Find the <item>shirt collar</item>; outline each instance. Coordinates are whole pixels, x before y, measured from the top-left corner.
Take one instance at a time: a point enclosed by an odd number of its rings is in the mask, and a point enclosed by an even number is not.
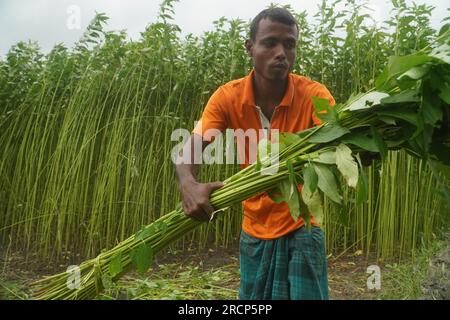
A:
[[[254,97],[253,84],[253,78],[255,72],[253,68],[249,75],[245,78],[244,83],[244,92],[241,101],[242,105],[252,106],[255,107],[256,105]],[[292,76],[290,73],[288,76],[288,84],[287,89],[283,98],[279,105],[282,106],[289,107],[292,103],[294,95],[294,86]]]

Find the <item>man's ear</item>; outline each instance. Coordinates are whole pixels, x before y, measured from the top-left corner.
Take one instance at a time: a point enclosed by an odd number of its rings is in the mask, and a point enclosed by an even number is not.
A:
[[[245,42],[245,46],[246,50],[248,56],[251,57],[253,56],[253,51],[252,53],[253,47],[253,41],[251,39],[247,39]]]

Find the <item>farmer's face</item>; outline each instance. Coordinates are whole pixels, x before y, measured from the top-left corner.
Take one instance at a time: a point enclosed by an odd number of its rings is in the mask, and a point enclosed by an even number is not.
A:
[[[245,44],[248,54],[252,59],[255,71],[257,74],[270,81],[277,81],[286,79],[289,73],[292,70],[296,55],[296,51],[298,31],[295,25],[289,26],[288,25],[270,20],[270,18],[260,20],[258,30],[254,40],[248,39]]]

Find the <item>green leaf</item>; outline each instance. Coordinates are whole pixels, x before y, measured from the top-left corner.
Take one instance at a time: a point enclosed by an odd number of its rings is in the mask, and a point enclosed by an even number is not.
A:
[[[296,134],[288,132],[283,132],[279,134],[279,139],[280,143],[284,144],[286,147],[291,145],[299,141],[301,138]]]
[[[400,81],[404,78],[407,77],[411,79],[416,80],[423,78],[429,72],[430,68],[430,66],[428,65],[420,65],[409,70],[404,73],[399,77],[399,81]]]
[[[133,264],[140,274],[144,274],[149,268],[151,264],[153,257],[153,252],[151,246],[148,244],[143,243],[134,249],[130,252],[130,258]]]
[[[433,126],[439,121],[443,120],[443,111],[441,107],[441,102],[438,98],[434,96],[430,96],[431,94],[427,92],[424,96],[421,107],[423,118],[425,124],[429,124]],[[427,89],[424,90],[427,91]]]
[[[448,83],[441,83],[440,88],[439,86],[440,91],[439,96],[446,104],[450,105],[450,87]]]
[[[430,148],[430,153],[438,160],[444,164],[450,167],[450,146],[448,146],[442,143],[433,143]]]
[[[395,119],[391,117],[385,116],[379,116],[379,119],[387,124],[394,126],[398,125],[397,124]]]
[[[400,119],[408,122],[416,126],[419,126],[418,117],[417,113],[414,111],[408,110],[403,108],[401,109],[397,109],[391,108],[393,109],[385,109],[377,111],[376,110],[377,115],[387,117]]]
[[[108,274],[102,274],[101,277],[101,281],[104,288],[108,290],[108,289],[112,288],[113,284],[113,282],[111,278]]]
[[[427,62],[433,61],[432,57],[426,55],[416,54],[404,56],[390,56],[388,63],[388,73],[390,77],[400,74],[402,74],[415,67],[423,64]]]
[[[303,171],[304,183],[304,187],[302,188],[308,188],[308,189],[310,193],[314,193],[316,191],[318,183],[318,176],[312,165],[306,165]]]
[[[136,240],[141,241],[143,241],[155,233],[156,229],[154,224],[153,224],[149,226],[144,228],[144,229],[138,231],[135,235]]]
[[[331,151],[328,151],[320,153],[318,157],[311,159],[311,161],[319,163],[328,164],[335,164],[336,162],[336,155],[335,150]]]
[[[295,221],[297,221],[299,216],[300,216],[300,212],[299,201],[298,196],[288,178],[279,183],[278,186],[282,193],[284,198],[284,200],[288,205],[291,215]]]
[[[361,133],[352,133],[340,140],[344,143],[348,144],[352,144],[370,152],[379,152],[379,150],[376,145],[374,140],[370,137]]]
[[[316,117],[320,119],[325,122],[332,123],[336,123],[338,120],[338,115],[336,109],[330,106],[329,101],[329,100],[325,98],[321,98],[313,96],[312,101],[314,106],[315,112]]]
[[[323,223],[323,210],[322,199],[318,190],[314,191],[316,192],[311,192],[309,189],[304,187],[302,190],[302,198],[308,209],[308,212],[314,216],[315,220],[316,223],[321,224]],[[305,221],[306,223],[306,218]]]
[[[326,195],[332,200],[340,205],[342,202],[342,198],[339,194],[339,189],[334,175],[332,171],[328,165],[320,164],[314,164],[314,168],[318,176],[318,186],[324,193]]]
[[[450,64],[450,45],[446,44],[443,44],[438,47],[434,49],[433,50],[429,55],[429,56],[437,59],[447,64]]]
[[[300,202],[299,195],[297,187],[297,183],[294,169],[291,161],[287,160],[286,162],[289,174],[290,190],[288,198],[288,204],[290,208],[291,214],[295,221],[297,221],[300,215]]]
[[[122,262],[122,254],[120,251],[118,254],[114,256],[110,262],[109,267],[109,272],[111,277],[113,278],[117,275],[121,273],[123,269]]]
[[[314,143],[327,143],[337,139],[350,132],[350,130],[346,128],[336,124],[330,124],[319,129],[314,135],[309,138],[309,142]]]
[[[346,108],[345,108],[341,110],[348,110],[352,111],[369,108],[373,106],[373,105],[377,105],[380,104],[381,99],[388,97],[389,97],[389,95],[383,92],[371,92],[363,95],[355,101],[348,105]]]
[[[388,80],[389,78],[389,74],[387,66],[380,75],[376,78],[375,83],[375,87],[379,90],[383,89],[383,88]]]
[[[353,188],[356,188],[358,180],[358,166],[353,157],[352,152],[350,148],[344,144],[340,144],[336,149],[336,164],[338,169],[341,173],[347,183],[347,185]]]
[[[280,188],[275,188],[267,192],[267,194],[271,199],[271,200],[277,204],[281,204],[283,202],[287,202],[284,196],[279,189]]]
[[[375,127],[371,126],[371,134],[373,138],[374,142],[377,147],[382,158],[385,159],[387,156],[388,151],[387,146],[381,135],[380,135]]]
[[[153,227],[157,229],[156,230],[160,231],[162,237],[165,233],[166,233],[168,228],[167,224],[162,221],[159,221],[152,224]]]
[[[293,166],[291,162],[288,159],[286,162],[289,174],[289,179],[285,180],[278,184],[278,188],[282,193],[286,202],[288,205],[292,218],[297,222],[302,212],[304,216],[308,217],[308,210],[306,205],[303,201],[299,192],[298,191],[298,184]]]
[[[413,102],[420,102],[421,100],[416,90],[406,90],[408,91],[403,91],[395,95],[391,96],[381,99],[381,103],[385,105],[390,104],[408,103]]]

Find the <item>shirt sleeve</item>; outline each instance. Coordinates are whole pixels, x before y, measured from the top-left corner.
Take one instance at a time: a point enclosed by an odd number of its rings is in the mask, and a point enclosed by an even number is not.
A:
[[[321,85],[315,93],[314,96],[321,98],[328,99],[330,106],[335,106],[336,104],[334,97],[332,95],[327,88],[323,85]],[[315,112],[313,110],[312,116],[312,120],[315,126],[319,125],[323,123],[322,120],[321,120],[315,116]]]
[[[228,123],[226,114],[224,106],[226,101],[224,94],[220,87],[210,98],[202,114],[201,119],[197,123],[195,127],[192,132],[199,135],[203,137],[205,141],[212,141],[214,136],[216,132],[222,132],[228,127]]]

